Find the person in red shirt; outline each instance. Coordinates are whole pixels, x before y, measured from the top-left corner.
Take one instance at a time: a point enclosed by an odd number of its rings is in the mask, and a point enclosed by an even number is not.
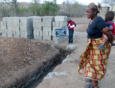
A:
[[[69,39],[68,43],[73,43],[73,39],[74,29],[76,27],[76,23],[70,19],[69,21],[68,19],[67,27],[68,25],[69,35]]]

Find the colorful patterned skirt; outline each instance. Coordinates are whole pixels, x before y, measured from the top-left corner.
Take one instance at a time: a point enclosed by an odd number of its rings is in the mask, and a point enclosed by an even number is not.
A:
[[[106,41],[105,48],[103,50],[99,50],[98,47],[100,44],[103,44],[102,38],[97,38],[99,39],[88,39],[88,45],[85,51],[80,57],[80,62],[78,70],[79,73],[82,73],[84,70],[84,74],[85,78],[90,78],[96,80],[101,80],[104,76],[106,72],[106,67],[107,63],[111,48],[111,44],[107,42]]]

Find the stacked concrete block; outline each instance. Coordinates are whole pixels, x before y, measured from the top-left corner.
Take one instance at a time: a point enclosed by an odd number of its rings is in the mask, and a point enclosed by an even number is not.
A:
[[[51,16],[46,16],[40,17],[36,16],[38,17],[32,17],[33,21],[34,35],[35,40],[36,39],[45,40],[51,40],[51,31],[52,21],[53,17]]]
[[[56,29],[60,29],[60,30],[65,28],[66,31],[67,19],[67,17],[65,16],[55,16],[57,17],[49,16],[33,16],[31,17],[7,17],[3,18],[3,20],[1,24],[2,26],[2,36],[7,37],[18,37],[30,39],[35,38],[33,39],[46,40],[53,40],[51,39],[55,40],[56,38]]]
[[[33,17],[29,17],[33,20],[33,27],[38,28],[36,27],[44,26],[41,24],[42,18],[43,17],[37,16],[31,16]]]
[[[65,27],[67,26],[67,22],[65,21],[57,21],[53,22],[53,27],[62,27],[60,28]]]
[[[52,38],[53,27],[53,23],[52,25],[54,17],[52,16],[44,16],[42,21],[43,27],[43,40],[52,40],[51,36]]]
[[[67,32],[67,17],[65,16],[55,16],[54,20],[55,20],[53,23],[53,33],[52,31],[53,35],[53,39],[55,42],[59,42],[61,40],[65,41],[62,39],[66,38],[61,36],[60,37],[56,35],[56,31],[58,30],[58,33],[60,29],[60,32],[64,32],[61,30],[65,30],[64,33]]]
[[[8,31],[7,29],[8,35],[8,37],[17,37],[18,39],[19,35],[19,17],[11,17],[7,19],[7,23]]]
[[[23,38],[27,38],[27,18],[20,18],[19,20],[19,24],[20,26],[19,25],[20,37]]]
[[[53,33],[52,31],[53,35],[53,41],[57,42],[57,43],[61,41],[62,39],[63,41],[61,42],[64,42],[67,36],[67,28],[65,27],[53,27]],[[62,36],[63,34],[65,36]],[[60,34],[61,36],[59,36]]]
[[[55,16],[54,19],[56,21],[67,21],[68,17],[66,16]]]
[[[33,29],[34,31],[33,26],[33,20],[30,18],[27,19],[27,25],[28,23],[27,28],[27,36],[29,39],[33,39],[34,38]]]
[[[26,38],[30,39],[33,38],[33,30],[32,19],[28,17],[5,17],[4,19],[3,17],[2,26],[2,36],[5,37],[12,37],[17,38],[21,37],[22,38]]]
[[[7,37],[8,33],[7,35],[7,25],[6,21],[2,21],[1,24],[1,29],[2,37]]]
[[[41,17],[43,18],[42,22],[52,22],[54,20],[54,16],[45,16]]]
[[[51,27],[52,23],[52,22],[45,20],[47,21],[45,21],[41,23],[43,27]]]
[[[42,21],[42,17],[36,16],[31,18],[33,19],[33,27],[34,31],[33,29],[34,38],[37,39],[42,40],[43,38],[43,26],[41,22]]]
[[[56,29],[60,29],[65,28],[66,31],[67,26],[66,28],[67,22],[59,21],[56,22],[53,22],[53,36],[55,37],[56,36],[55,33]]]
[[[23,38],[32,39],[34,35],[33,34],[33,20],[31,18],[27,17],[20,17],[19,22],[20,27],[19,25],[20,37]]]
[[[8,18],[10,17],[5,17],[4,19],[3,17],[2,25],[1,30],[2,28],[2,36],[5,37],[19,37],[19,32],[18,27],[19,29],[19,24],[18,19],[20,18],[16,17],[12,17]]]
[[[8,35],[7,32],[7,24],[6,17],[2,19],[4,20],[1,22],[1,29],[2,37],[6,37]]]
[[[51,40],[51,35],[52,37],[51,32],[52,34],[51,27],[44,26],[43,29],[43,40]]]
[[[43,39],[43,34],[42,30],[35,30],[34,33],[34,39],[44,40]]]
[[[13,22],[14,19],[10,18],[8,18],[7,21],[7,31],[8,37],[14,37],[12,35],[14,34],[12,33],[14,29],[14,25],[15,26]],[[12,24],[13,24],[13,25],[12,26]]]

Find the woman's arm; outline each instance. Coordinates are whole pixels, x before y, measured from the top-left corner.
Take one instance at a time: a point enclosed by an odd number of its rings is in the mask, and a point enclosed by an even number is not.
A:
[[[106,33],[110,31],[109,27],[106,27],[102,29],[102,33],[106,34]]]

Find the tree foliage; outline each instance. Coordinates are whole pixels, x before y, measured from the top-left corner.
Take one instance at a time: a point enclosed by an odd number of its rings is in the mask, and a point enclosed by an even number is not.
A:
[[[77,3],[78,2],[72,3],[68,2],[64,2],[63,5],[63,10],[61,10],[61,13],[68,16],[75,16],[79,17],[84,16],[85,8],[86,7]]]
[[[16,15],[17,17],[18,13],[18,7],[17,0],[12,0],[12,3],[14,11],[14,15]]]
[[[33,3],[23,4],[25,3],[17,3],[17,0],[2,0],[5,2],[1,2],[0,5],[0,13],[1,11],[0,15],[1,17],[8,16],[29,16],[33,15],[38,16],[48,16],[59,15],[74,16],[84,16],[85,6],[83,6],[79,4],[76,2],[72,3],[67,1],[60,5],[58,4],[56,4],[56,0],[53,0],[53,2],[45,2],[42,4],[39,3],[40,0],[33,0]]]
[[[58,13],[59,8],[60,7],[56,4],[52,2],[46,2],[43,4],[38,4],[36,3],[31,6],[30,9],[34,16],[35,15],[55,15],[56,13],[57,11]]]
[[[42,15],[56,15],[56,13],[59,9],[59,8],[55,3],[49,2],[44,2],[46,3],[42,5]]]
[[[41,7],[37,4],[34,4],[29,8],[33,15],[40,15],[40,11]]]

